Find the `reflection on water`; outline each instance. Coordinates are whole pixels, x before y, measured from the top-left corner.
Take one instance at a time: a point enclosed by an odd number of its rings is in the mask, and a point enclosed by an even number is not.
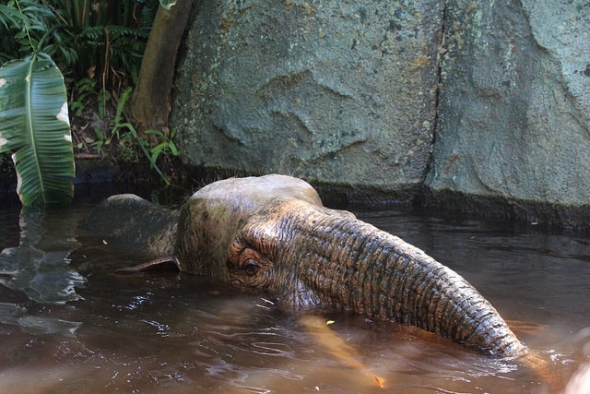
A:
[[[76,221],[73,215],[63,215],[63,211],[43,210],[36,208],[23,209],[19,218],[20,236],[19,246],[4,248],[0,254],[0,284],[9,288],[23,291],[30,299],[41,303],[60,304],[79,299],[74,288],[84,284],[84,278],[77,272],[70,268],[69,254],[80,246],[75,238]]]
[[[358,351],[357,360],[375,375],[386,380],[386,388],[380,388],[360,370],[348,367],[317,340],[295,317],[277,310],[259,294],[237,291],[195,276],[168,272],[133,275],[114,275],[116,265],[137,263],[133,258],[106,251],[100,239],[77,238],[74,226],[88,209],[78,207],[34,217],[0,209],[0,339],[0,393],[126,392],[130,393],[185,392],[257,393],[344,392],[468,392],[537,393],[561,391],[574,372],[589,360],[590,333],[583,329],[590,326],[590,252],[588,239],[532,232],[522,233],[475,221],[448,221],[396,212],[360,214],[366,220],[411,242],[465,276],[495,305],[529,347],[550,360],[561,386],[552,388],[538,381],[528,369],[515,362],[485,358],[449,341],[347,313],[327,313],[322,317],[335,322],[330,326],[345,343]]]
[[[84,278],[70,267],[69,254],[80,246],[75,238],[76,221],[74,215],[63,215],[59,212],[49,210],[45,212],[40,209],[31,208],[22,210],[19,217],[20,239],[18,246],[4,248],[0,254],[0,286],[24,293],[27,300],[43,304],[61,304],[81,299],[74,288],[84,285]],[[25,331],[32,334],[73,334],[81,323],[61,320],[50,317],[30,315],[24,305],[0,301],[0,323],[19,325]]]

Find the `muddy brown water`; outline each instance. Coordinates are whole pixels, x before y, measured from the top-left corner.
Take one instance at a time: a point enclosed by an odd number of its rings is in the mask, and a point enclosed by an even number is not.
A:
[[[367,367],[367,372],[350,368],[328,350],[293,316],[275,309],[264,294],[235,290],[199,277],[170,271],[135,275],[113,275],[114,267],[139,263],[133,256],[108,251],[100,239],[79,236],[75,226],[95,202],[77,202],[72,209],[21,213],[18,205],[0,206],[0,393],[201,393],[290,393],[315,392],[362,393],[380,392],[421,393],[561,393],[576,370],[590,359],[590,240],[583,237],[546,234],[532,227],[518,230],[479,221],[454,219],[448,220],[401,212],[358,212],[359,217],[407,240],[466,277],[511,323],[526,346],[549,361],[558,383],[552,387],[542,382],[528,368],[512,360],[492,360],[449,341],[409,331],[387,322],[378,322],[346,312],[325,312],[320,318],[333,321],[332,332],[357,351],[353,357]],[[374,375],[386,381],[382,389],[375,384]]]

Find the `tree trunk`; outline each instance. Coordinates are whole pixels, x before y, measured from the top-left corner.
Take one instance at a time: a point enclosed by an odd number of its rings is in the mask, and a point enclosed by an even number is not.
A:
[[[193,2],[193,0],[178,0],[176,4],[168,11],[159,6],[146,47],[136,87],[131,102],[131,113],[141,130],[153,129],[162,130],[166,127],[170,110],[170,99],[175,67],[176,54],[185,29]]]

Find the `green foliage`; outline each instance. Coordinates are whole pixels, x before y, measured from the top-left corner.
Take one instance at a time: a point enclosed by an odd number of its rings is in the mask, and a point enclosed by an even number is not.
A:
[[[11,152],[18,178],[17,192],[24,206],[52,202],[69,202],[73,196],[73,187],[72,180],[75,174],[71,132],[69,122],[66,90],[63,76],[51,57],[57,46],[47,45],[48,40],[58,29],[50,26],[55,20],[55,14],[47,7],[31,0],[12,0],[0,7],[0,29],[11,34],[14,40],[5,47],[17,54],[24,52],[33,53],[24,59],[8,61],[0,67],[0,153]],[[70,53],[65,48],[60,53]]]
[[[100,88],[108,90],[119,90],[122,85],[136,82],[143,54],[148,37],[158,4],[158,0],[105,0],[99,1],[77,0],[61,0],[64,19],[69,27],[77,53],[82,61],[76,64],[73,71],[75,77],[89,76],[96,79]]]
[[[48,54],[33,54],[25,59],[8,62],[0,68],[0,153],[13,152],[13,159],[19,179],[17,191],[24,206],[40,203],[69,201],[73,196],[72,180],[75,175],[74,164],[65,87],[62,75]]]
[[[9,0],[0,5],[0,64],[6,63],[0,70],[0,152],[15,152],[13,156],[19,178],[18,190],[24,205],[57,200],[69,200],[73,193],[71,179],[74,175],[73,158],[64,80],[60,72],[60,67],[72,82],[71,109],[79,115],[90,101],[97,103],[100,116],[105,117],[107,103],[123,90],[110,136],[107,136],[107,130],[95,129],[97,139],[94,144],[99,151],[116,137],[119,141],[128,136],[133,136],[148,160],[164,180],[169,183],[156,165],[156,160],[163,154],[179,154],[174,143],[161,132],[150,132],[158,137],[158,144],[152,148],[147,141],[142,140],[122,111],[131,91],[125,87],[136,83],[148,35],[159,4],[169,8],[175,1],[155,0]],[[25,60],[9,61],[27,56]]]
[[[96,81],[91,78],[83,78],[72,84],[71,88],[72,94],[70,95],[74,98],[69,102],[70,110],[74,112],[74,114],[79,115],[83,112],[90,97],[95,95],[96,87]]]
[[[101,129],[95,126],[94,131],[95,135],[97,139],[92,145],[96,147],[98,153],[100,153],[102,149],[103,146],[108,145],[110,144],[112,139],[111,137],[107,137],[105,132]]]
[[[170,138],[169,138],[163,133],[157,130],[146,130],[145,134],[151,135],[155,135],[158,139],[158,145],[149,148],[151,159],[151,163],[155,163],[160,155],[163,154],[165,155],[170,154],[174,156],[178,156],[179,152],[173,140],[176,134],[176,130],[172,130]]]
[[[124,91],[119,100],[112,130],[112,135],[116,135],[119,140],[131,135],[137,141],[138,145],[145,156],[149,161],[152,167],[158,174],[167,186],[171,184],[158,166],[156,161],[161,154],[169,152],[176,156],[179,154],[177,149],[172,140],[167,138],[163,133],[155,130],[149,130],[145,134],[155,134],[162,138],[161,142],[155,147],[151,148],[148,141],[141,139],[136,129],[129,121],[124,112],[124,108],[132,93],[132,89],[129,88]]]
[[[6,5],[0,4],[0,40],[2,51],[0,55],[0,62],[16,59],[31,53],[43,52],[58,59],[65,64],[70,65],[77,61],[77,54],[70,44],[69,36],[63,33],[59,16],[48,7],[37,0],[10,0]]]
[[[22,57],[29,53],[43,52],[50,55],[66,75],[78,79],[89,77],[96,80],[99,87],[110,91],[119,90],[127,85],[136,83],[144,50],[158,5],[158,0],[102,0],[98,1],[82,0],[10,0],[5,4],[0,4],[0,63]]]

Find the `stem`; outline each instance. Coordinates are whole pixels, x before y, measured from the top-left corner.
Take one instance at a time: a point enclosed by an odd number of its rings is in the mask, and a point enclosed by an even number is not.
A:
[[[127,122],[119,126],[127,128],[130,132],[136,139],[138,143],[144,154],[150,162],[152,166],[166,184],[168,186],[170,186],[170,182],[162,172],[146,149],[144,145],[144,141],[141,140],[135,129],[130,122],[126,114],[125,115]]]
[[[28,23],[27,24],[28,19],[22,11],[20,4],[18,0],[15,0],[15,3],[18,9],[19,13],[23,16],[23,20],[24,28],[25,29],[29,44],[34,54],[36,55],[38,51],[38,48],[35,48],[32,41],[29,30]]]

